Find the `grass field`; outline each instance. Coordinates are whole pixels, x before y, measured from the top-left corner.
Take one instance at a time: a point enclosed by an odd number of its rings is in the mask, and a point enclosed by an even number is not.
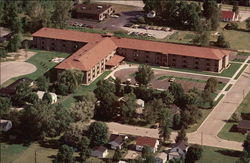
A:
[[[229,84],[227,88],[226,87],[225,91],[229,91],[232,86],[232,84]]]
[[[237,80],[243,72],[247,67],[249,65],[244,65],[243,67],[235,77],[234,79]]]
[[[203,149],[202,158],[198,161],[195,163],[224,163],[222,162],[231,163],[235,163],[236,159],[237,161],[240,154],[240,152],[236,151],[229,150],[220,148],[213,147],[203,146]]]
[[[10,163],[17,159],[19,155],[23,154],[28,148],[29,147],[18,144],[14,144],[10,145],[5,143],[1,143],[0,146],[1,144],[1,158],[0,162],[6,163]]]
[[[232,132],[231,130],[234,125],[237,125],[237,123],[231,122],[227,122],[218,135],[218,137],[222,138],[223,139],[234,141],[243,142],[246,136],[240,133],[236,132]],[[237,109],[237,111],[241,113],[243,119],[249,119],[250,121],[250,93],[248,93],[248,94],[240,105]]]
[[[70,54],[58,52],[43,51],[39,50],[30,50],[38,53],[36,54],[27,60],[26,62],[30,63],[36,66],[37,70],[34,72],[30,74],[25,75],[13,78],[5,82],[2,86],[6,86],[23,77],[25,77],[29,78],[33,80],[35,80],[41,76],[49,70],[58,64],[59,63],[51,62],[50,62],[53,58],[58,57],[67,58]]]

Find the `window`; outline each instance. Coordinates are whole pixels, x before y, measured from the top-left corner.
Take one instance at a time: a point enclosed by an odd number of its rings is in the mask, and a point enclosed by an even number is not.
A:
[[[42,44],[44,44],[44,41],[42,41]]]
[[[205,64],[208,66],[210,66],[210,63]]]
[[[196,61],[195,64],[199,64],[200,63]]]
[[[144,61],[147,63],[148,63],[148,60]]]
[[[186,60],[183,60],[183,63],[186,63]]]
[[[173,62],[177,61],[175,60],[177,59],[172,59]]]
[[[207,71],[210,71],[210,68],[207,68]]]
[[[66,45],[64,44],[61,46],[66,47]]]
[[[136,62],[139,60],[135,59],[133,60]]]
[[[149,58],[148,54],[146,57],[147,58]]]
[[[195,69],[199,69],[196,65],[195,68]]]
[[[176,66],[173,62],[172,66]]]

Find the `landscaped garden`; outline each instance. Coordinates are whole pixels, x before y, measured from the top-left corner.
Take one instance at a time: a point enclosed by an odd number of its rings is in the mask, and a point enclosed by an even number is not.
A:
[[[230,119],[225,125],[222,129],[218,135],[220,138],[233,141],[243,142],[245,140],[246,136],[246,135],[243,134],[236,131],[235,128],[238,123],[236,122],[234,122]],[[242,119],[246,119],[250,120],[250,93],[248,93],[248,94],[238,108],[236,112],[240,113]]]

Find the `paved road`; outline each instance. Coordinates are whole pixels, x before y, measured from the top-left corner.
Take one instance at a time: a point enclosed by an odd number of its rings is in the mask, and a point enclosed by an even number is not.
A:
[[[204,145],[217,147],[236,150],[242,150],[242,143],[238,142],[224,140],[217,137],[217,135],[231,116],[235,111],[243,99],[243,91],[245,95],[249,92],[250,88],[250,66],[248,66],[237,81],[231,81],[234,85],[230,90],[213,110],[206,119],[196,132],[190,133],[188,134],[188,138],[190,143],[202,144]],[[159,137],[157,129],[151,129],[140,127],[125,125],[120,124],[116,123],[107,123],[111,131],[116,133],[131,134],[141,136],[148,136],[157,138]],[[175,137],[176,137],[176,133],[172,133],[171,137],[171,141],[174,141]]]
[[[29,74],[36,71],[36,66],[33,65],[29,63],[25,62],[20,62],[13,61],[9,62],[1,62],[0,65],[0,84],[2,84],[6,81],[14,77],[20,76],[22,75]]]

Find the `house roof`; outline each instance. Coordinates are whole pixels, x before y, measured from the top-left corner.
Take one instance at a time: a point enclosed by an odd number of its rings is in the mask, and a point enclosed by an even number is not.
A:
[[[188,143],[185,141],[179,141],[179,142],[174,144],[173,147],[174,149],[174,147],[178,147],[183,150],[186,150],[188,147]]]
[[[36,32],[31,36],[35,37],[39,37],[64,40],[87,43],[87,44],[74,53],[55,68],[62,69],[68,69],[72,68],[79,69],[85,71],[89,70],[113,51],[117,48],[122,48],[147,51],[156,52],[162,54],[171,54],[185,56],[195,57],[202,58],[219,60],[223,58],[224,56],[229,55],[232,51],[230,50],[202,47],[193,46],[161,42],[152,41],[133,39],[112,37],[114,36],[105,37],[105,35],[99,34],[89,33],[70,30],[66,30],[50,28],[42,28]],[[113,64],[121,59],[120,55],[119,57],[115,56],[108,64]]]
[[[124,60],[125,57],[117,55],[114,55],[107,63],[106,61],[106,65],[111,66],[117,66],[120,62]]]
[[[241,120],[238,125],[237,127],[241,129],[245,129],[250,130],[250,120]]]
[[[111,7],[111,5],[101,4],[95,3],[91,3],[93,4],[79,4],[74,7],[74,11],[78,13],[89,14],[94,14],[98,15],[102,13]]]
[[[227,11],[223,10],[222,12],[221,10],[221,18],[226,19],[233,19],[234,14],[235,13],[231,11]]]
[[[148,146],[154,148],[157,141],[157,139],[148,137],[144,137],[138,136],[140,137],[137,137],[136,141],[136,145],[143,146]]]
[[[122,144],[124,140],[125,137],[120,135],[112,134],[111,134],[109,139],[109,143],[114,141],[115,142],[118,144]]]
[[[108,149],[107,148],[103,146],[96,146],[91,149],[94,151],[98,151],[103,153],[104,152]]]

